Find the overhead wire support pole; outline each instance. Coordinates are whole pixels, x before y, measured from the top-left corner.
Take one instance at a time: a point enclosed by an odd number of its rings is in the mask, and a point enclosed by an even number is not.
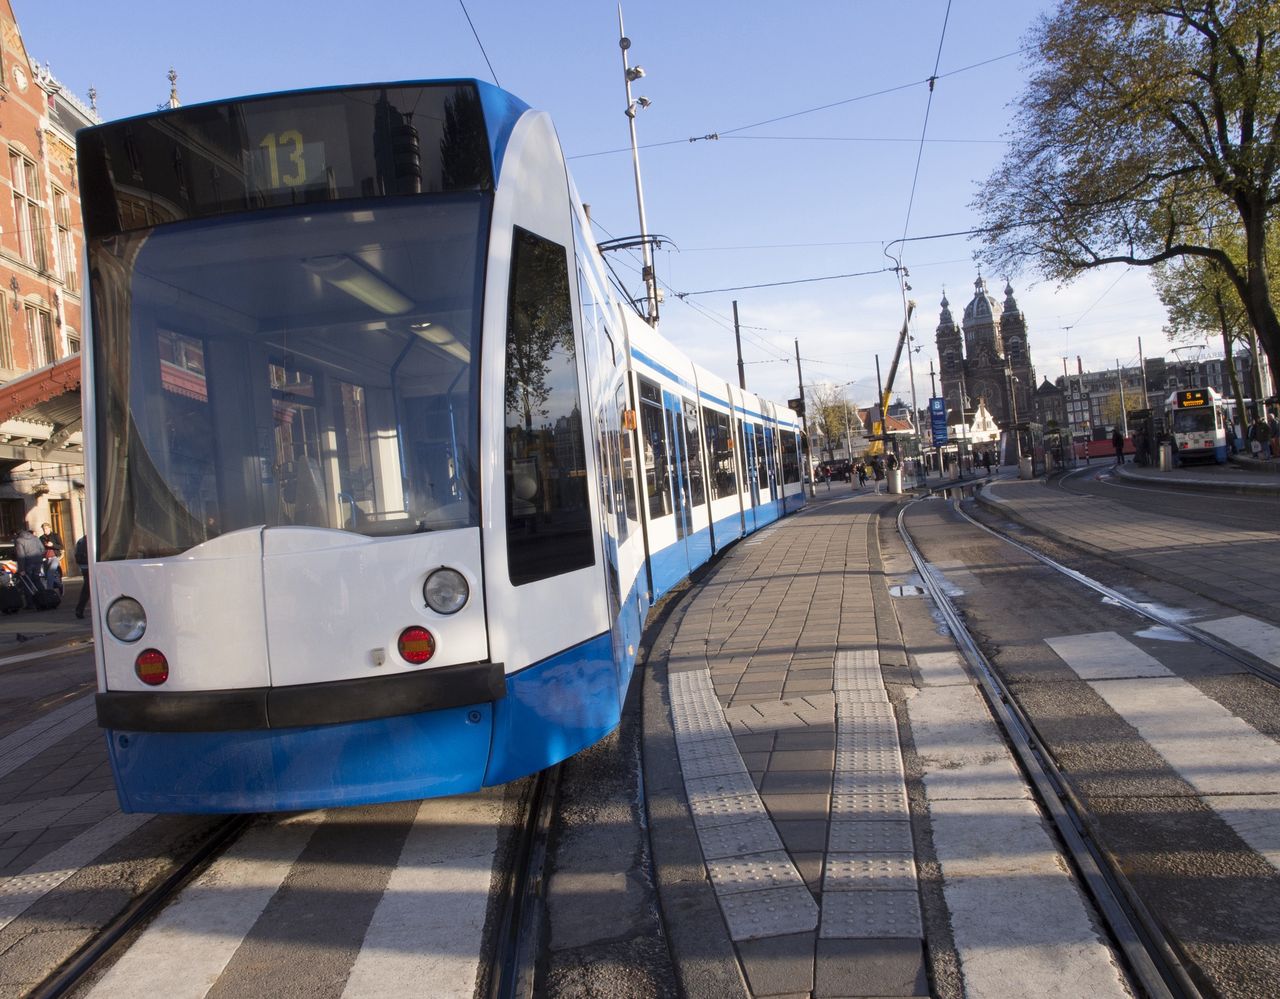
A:
[[[734,327],[738,369],[740,388],[745,391],[746,387],[744,364],[742,356],[740,329],[738,311],[738,303],[735,299],[732,304],[733,308]]]
[[[644,97],[632,98],[631,84],[645,75],[642,66],[630,67],[627,54],[632,41],[625,35],[621,3],[618,7],[619,30],[620,34],[619,44],[622,56],[627,104],[625,113],[628,119],[639,217],[642,257],[642,274],[646,288],[647,320],[651,326],[658,326],[658,296],[652,249],[648,236],[638,152],[638,144],[635,120],[638,110],[650,106],[650,101]]]
[[[806,430],[803,436],[805,444],[805,456],[806,467],[809,471],[809,494],[812,499],[816,494],[815,486],[813,480],[811,455],[812,449],[808,432],[807,411],[801,366],[798,338],[794,340],[795,352],[800,395],[802,427]]]

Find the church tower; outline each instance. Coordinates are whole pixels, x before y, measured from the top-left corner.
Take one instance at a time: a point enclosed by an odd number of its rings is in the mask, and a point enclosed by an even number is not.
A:
[[[936,328],[936,342],[940,366],[941,395],[945,398],[948,412],[959,412],[964,373],[964,351],[961,327],[954,321],[945,292],[940,304],[942,308],[939,324]]]
[[[1002,427],[1013,422],[1015,412],[1018,423],[1032,419],[1035,376],[1030,357],[1025,317],[1016,302],[1011,285],[1006,284],[1003,304],[989,293],[985,279],[980,276],[974,282],[974,297],[965,308],[961,323],[956,324],[944,293],[936,339],[941,369],[941,390],[953,419],[961,414],[962,397],[967,397],[964,413],[970,417],[981,401]]]

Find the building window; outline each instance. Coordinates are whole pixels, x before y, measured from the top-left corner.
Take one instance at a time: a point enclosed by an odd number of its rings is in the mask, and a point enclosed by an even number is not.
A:
[[[58,358],[57,344],[54,338],[52,316],[48,311],[29,304],[24,307],[28,333],[30,337],[33,353],[33,369],[44,367]]]
[[[54,238],[54,245],[57,274],[62,280],[66,289],[73,292],[78,290],[77,262],[72,231],[70,199],[66,193],[54,187],[53,196],[55,229]]]
[[[24,261],[42,271],[47,267],[45,248],[43,210],[39,202],[40,186],[36,163],[12,149],[10,155],[15,221],[19,242],[20,255]]]
[[[66,335],[67,351],[67,355],[74,355],[80,353],[81,349],[81,339],[79,334],[68,327],[64,327],[65,337]]]

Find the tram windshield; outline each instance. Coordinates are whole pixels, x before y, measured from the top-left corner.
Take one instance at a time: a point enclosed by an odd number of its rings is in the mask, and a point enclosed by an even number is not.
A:
[[[256,212],[118,233],[93,244],[100,559],[107,560],[175,555],[222,533],[257,526],[310,526],[383,536],[473,526],[478,523],[478,323],[490,195],[478,192],[371,200]]]
[[[1181,434],[1196,434],[1213,433],[1217,430],[1214,408],[1206,409],[1177,409],[1173,411],[1173,432]]]

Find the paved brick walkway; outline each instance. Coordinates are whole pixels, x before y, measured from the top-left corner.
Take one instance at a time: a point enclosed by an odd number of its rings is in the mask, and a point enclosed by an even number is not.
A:
[[[697,840],[736,958],[752,995],[928,995],[922,929],[897,723],[881,674],[873,580],[880,572],[870,535],[885,496],[820,493],[816,504],[735,546],[688,597],[667,657],[668,694],[678,758]]]

